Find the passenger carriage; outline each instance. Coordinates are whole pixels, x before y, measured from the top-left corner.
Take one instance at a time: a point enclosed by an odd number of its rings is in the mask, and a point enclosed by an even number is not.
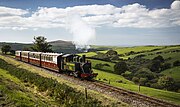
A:
[[[29,55],[29,63],[30,63],[37,66],[41,66],[41,53],[43,52],[30,52]]]
[[[21,60],[21,51],[16,51],[15,53],[15,57],[17,60]]]
[[[41,65],[42,67],[57,71],[60,71],[61,69],[61,63],[60,59],[62,55],[63,54],[53,53],[42,53],[41,56]],[[59,62],[58,60],[59,58]]]
[[[25,62],[28,62],[29,64],[29,55],[30,51],[21,51],[21,60]]]

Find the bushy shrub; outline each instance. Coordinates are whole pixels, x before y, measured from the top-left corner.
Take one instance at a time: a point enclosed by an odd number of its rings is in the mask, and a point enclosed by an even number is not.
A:
[[[171,68],[171,63],[164,63],[161,67],[161,71]]]
[[[176,60],[173,64],[173,66],[180,66],[180,61],[178,60]]]
[[[137,72],[136,71],[134,75],[139,78],[147,78],[149,80],[156,78],[156,77],[155,73],[151,72],[148,68],[143,68],[139,69]]]
[[[137,77],[133,77],[132,80],[134,83],[138,84],[139,82],[139,78]]]
[[[150,64],[150,69],[151,71],[159,73],[161,69],[161,64],[163,63],[159,60],[153,60],[151,66]]]
[[[163,88],[157,83],[154,83],[150,85],[150,87],[158,89],[159,89]]]
[[[158,55],[158,56],[153,58],[153,60],[159,60],[160,62],[164,62],[164,58],[160,55]]]
[[[143,85],[144,85],[148,82],[147,78],[140,78],[139,81],[140,84]]]
[[[167,76],[163,76],[159,78],[158,83],[162,88],[168,90],[172,90],[173,86],[175,83],[173,79],[173,78]]]
[[[114,73],[122,75],[121,74],[128,70],[128,66],[127,66],[126,62],[122,61],[121,62],[117,62],[114,66]]]
[[[108,50],[106,53],[106,54],[111,56],[112,55],[118,55],[117,51],[113,50]]]

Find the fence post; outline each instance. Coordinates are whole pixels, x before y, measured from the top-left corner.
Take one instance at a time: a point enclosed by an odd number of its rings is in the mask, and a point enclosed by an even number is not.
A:
[[[110,83],[110,78],[109,80],[109,85]]]
[[[87,100],[87,88],[85,88],[85,97]]]
[[[138,86],[138,90],[140,93],[140,83]]]

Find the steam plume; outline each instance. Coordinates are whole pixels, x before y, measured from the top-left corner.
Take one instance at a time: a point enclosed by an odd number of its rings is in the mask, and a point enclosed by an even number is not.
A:
[[[80,16],[76,14],[68,14],[67,17],[67,28],[69,31],[73,36],[73,43],[75,44],[76,48],[76,49],[83,50],[87,51],[90,47],[88,43],[89,43],[89,41],[95,38],[95,29],[84,22]]]

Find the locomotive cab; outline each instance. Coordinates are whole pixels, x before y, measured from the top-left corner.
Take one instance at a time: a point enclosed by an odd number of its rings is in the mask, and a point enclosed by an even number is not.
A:
[[[97,73],[93,73],[93,71],[91,67],[91,63],[87,61],[87,62],[82,64],[81,69],[82,69],[81,78],[84,78],[91,79],[97,76],[98,74]]]
[[[62,63],[63,61],[61,69],[65,71],[66,72],[68,72],[71,76],[71,74],[75,76],[75,77],[87,79],[92,79],[92,78],[97,76],[97,74],[95,73],[91,73],[93,72],[92,70],[90,61],[87,61],[85,57],[85,56],[84,54],[81,58],[79,55],[67,54],[66,54],[62,56]]]

